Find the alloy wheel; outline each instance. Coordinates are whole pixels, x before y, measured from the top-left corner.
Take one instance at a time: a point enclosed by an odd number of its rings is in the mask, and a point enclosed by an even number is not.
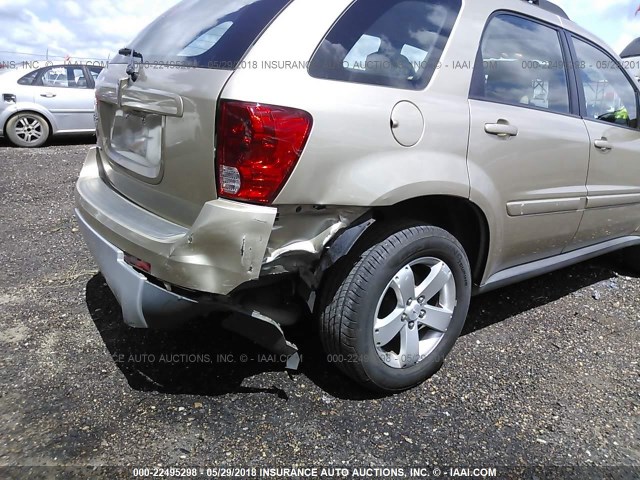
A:
[[[387,286],[379,300],[375,315],[373,336],[377,352],[383,362],[390,367],[399,369],[410,367],[424,360],[436,348],[443,338],[451,322],[457,301],[455,280],[451,270],[444,261],[432,257],[427,257],[412,261],[397,272]]]

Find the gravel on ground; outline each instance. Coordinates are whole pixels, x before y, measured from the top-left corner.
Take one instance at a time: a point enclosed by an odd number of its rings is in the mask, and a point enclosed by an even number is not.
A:
[[[302,351],[301,371],[293,375],[262,349],[219,328],[217,317],[202,319],[178,331],[136,331],[123,325],[119,307],[84,245],[73,214],[74,185],[90,143],[82,139],[66,139],[37,150],[16,149],[0,141],[0,466],[125,466],[129,467],[216,466],[254,467],[333,466],[515,467],[520,466],[639,467],[640,457],[640,279],[608,256],[472,299],[466,330],[440,372],[418,388],[392,396],[373,395],[356,387],[327,361],[309,324],[289,332]]]

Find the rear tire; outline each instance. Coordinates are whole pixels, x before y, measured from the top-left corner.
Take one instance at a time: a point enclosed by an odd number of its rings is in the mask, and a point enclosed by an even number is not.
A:
[[[25,148],[36,148],[40,147],[46,143],[50,135],[50,129],[47,120],[42,116],[38,114],[30,112],[20,112],[9,119],[5,127],[5,133],[8,138],[15,146]]]
[[[380,228],[368,233],[360,255],[352,255],[332,271],[320,299],[319,316],[321,338],[328,360],[361,385],[372,390],[389,392],[405,390],[424,381],[438,370],[461,332],[467,315],[471,293],[471,276],[469,262],[461,245],[453,236],[439,228],[415,223]]]

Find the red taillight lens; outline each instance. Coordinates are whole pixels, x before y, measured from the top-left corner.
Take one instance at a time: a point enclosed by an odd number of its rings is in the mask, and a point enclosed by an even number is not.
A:
[[[216,153],[218,194],[222,197],[263,204],[267,204],[273,202],[293,170],[308,139],[312,124],[311,114],[301,110],[284,107],[232,101],[223,101],[220,105],[220,111],[217,128],[217,148]]]
[[[131,266],[139,270],[149,273],[151,272],[151,264],[131,255],[124,253],[124,261]]]

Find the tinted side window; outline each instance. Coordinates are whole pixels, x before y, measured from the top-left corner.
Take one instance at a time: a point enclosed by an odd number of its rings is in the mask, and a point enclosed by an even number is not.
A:
[[[460,9],[461,0],[392,0],[381,2],[372,2],[364,0],[356,0],[323,40],[311,62],[309,72],[313,77],[327,79],[411,89],[422,89],[428,84],[436,68]]]
[[[29,73],[18,80],[18,84],[23,85],[33,85],[33,83],[37,76],[39,72],[39,70],[35,70],[35,71]]]
[[[94,82],[98,80],[97,79],[99,75],[103,69],[103,67],[90,66],[89,68],[88,66],[90,74],[93,78]]]
[[[43,86],[47,87],[70,88],[86,88],[88,87],[83,68],[79,67],[65,66],[55,66],[44,70],[39,82]]]
[[[574,44],[580,67],[577,71],[582,83],[586,104],[587,118],[599,120],[634,128],[638,125],[637,116],[636,93],[630,82],[616,61],[600,50],[580,40],[574,38]]]
[[[493,17],[486,29],[480,48],[482,62],[477,62],[471,96],[480,99],[518,105],[535,107],[561,113],[570,113],[570,108],[567,75],[559,34],[555,29],[524,18],[505,14]]]

